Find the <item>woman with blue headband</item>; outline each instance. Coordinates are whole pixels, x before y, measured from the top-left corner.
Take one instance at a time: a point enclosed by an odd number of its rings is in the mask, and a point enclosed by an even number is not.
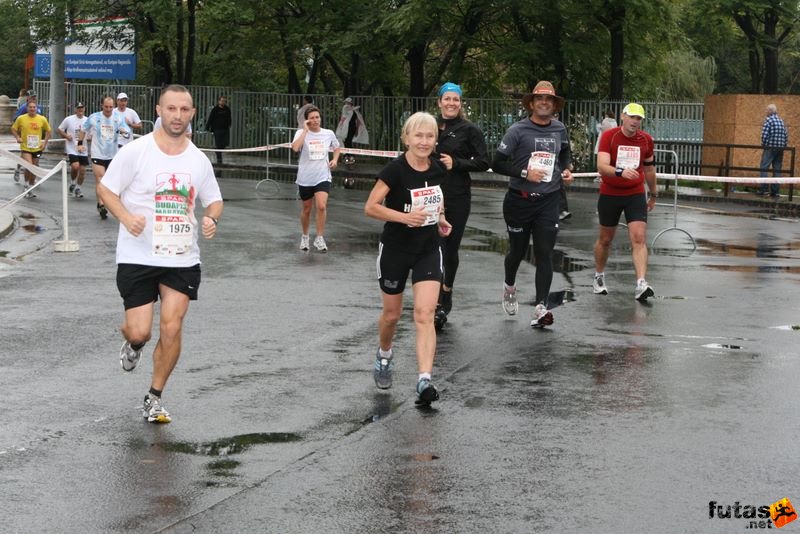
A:
[[[462,111],[462,90],[460,86],[450,81],[441,86],[438,95],[438,104],[440,112],[437,118],[440,130],[436,152],[448,171],[442,187],[445,198],[446,217],[452,226],[451,234],[443,239],[444,269],[443,283],[435,316],[435,325],[437,330],[442,330],[452,306],[452,294],[455,277],[459,262],[458,252],[470,212],[471,204],[471,181],[470,172],[481,172],[489,169],[489,161],[483,133],[476,125],[464,119]]]

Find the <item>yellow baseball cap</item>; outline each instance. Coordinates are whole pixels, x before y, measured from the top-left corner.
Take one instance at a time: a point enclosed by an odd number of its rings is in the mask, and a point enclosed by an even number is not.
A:
[[[634,103],[630,103],[624,107],[622,113],[631,116],[637,116],[643,119],[645,118],[645,112],[644,108],[640,104]]]

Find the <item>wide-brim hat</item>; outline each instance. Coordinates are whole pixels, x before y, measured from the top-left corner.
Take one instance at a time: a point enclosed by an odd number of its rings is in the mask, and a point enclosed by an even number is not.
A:
[[[535,95],[546,95],[554,97],[554,111],[558,112],[563,109],[565,102],[564,98],[556,95],[555,89],[551,82],[547,81],[541,81],[537,83],[532,92],[523,96],[522,101],[523,107],[528,108]]]

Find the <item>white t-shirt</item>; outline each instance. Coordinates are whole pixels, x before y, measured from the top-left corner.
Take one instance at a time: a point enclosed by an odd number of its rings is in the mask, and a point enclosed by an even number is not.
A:
[[[116,112],[123,116],[129,128],[133,131],[132,125],[141,124],[141,119],[136,111],[128,107],[123,111],[119,110],[119,108],[115,108]],[[127,144],[133,140],[133,134],[129,138],[122,138],[119,144],[123,146]]]
[[[328,166],[329,159],[328,154],[330,149],[337,149],[340,145],[333,131],[328,129],[321,128],[319,132],[307,131],[299,158],[296,184],[308,187],[314,186],[324,181],[331,181],[331,172]],[[301,135],[302,130],[298,130],[294,137],[294,141]]]
[[[199,199],[203,207],[223,199],[209,159],[192,142],[181,155],[170,156],[162,152],[156,143],[153,134],[147,134],[122,148],[109,166],[101,183],[119,196],[124,207],[132,214],[145,215],[146,229],[138,236],[132,236],[121,223],[119,229],[116,256],[117,263],[170,267],[189,267],[200,263],[199,249],[197,243],[202,221],[195,217],[196,200]]]
[[[65,118],[59,126],[58,129],[63,131],[72,136],[72,140],[65,140],[65,145],[66,153],[70,155],[76,155],[85,156],[86,152],[82,153],[77,150],[77,142],[84,123],[87,117],[79,118],[74,114]]]

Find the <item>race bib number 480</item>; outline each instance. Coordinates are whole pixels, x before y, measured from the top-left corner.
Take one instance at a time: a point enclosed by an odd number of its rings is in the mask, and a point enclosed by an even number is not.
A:
[[[529,160],[528,167],[535,170],[544,171],[545,175],[541,181],[544,182],[551,182],[555,164],[555,156],[553,153],[542,151],[531,152]]]
[[[422,226],[428,226],[438,223],[439,215],[443,206],[443,194],[440,186],[436,186],[414,189],[410,190],[412,202],[411,204],[412,210],[417,210],[421,208],[427,213],[427,217]]]

